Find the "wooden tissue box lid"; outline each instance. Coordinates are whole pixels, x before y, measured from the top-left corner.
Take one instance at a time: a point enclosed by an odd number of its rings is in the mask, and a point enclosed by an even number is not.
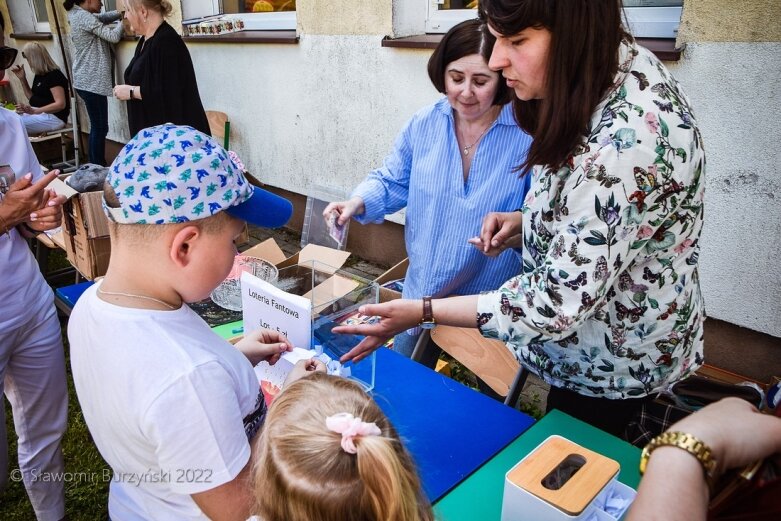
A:
[[[507,478],[510,482],[568,514],[574,516],[581,514],[600,492],[618,473],[620,469],[618,462],[580,446],[560,436],[552,436],[508,473]],[[585,459],[585,463],[559,490],[552,490],[542,486],[542,480],[570,455],[577,455]]]

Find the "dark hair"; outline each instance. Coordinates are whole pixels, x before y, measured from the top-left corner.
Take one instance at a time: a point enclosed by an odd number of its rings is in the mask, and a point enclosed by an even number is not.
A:
[[[87,0],[64,0],[63,5],[66,11],[70,11],[74,6],[75,5],[81,5],[85,1]]]
[[[472,19],[457,24],[446,33],[430,58],[428,64],[428,74],[432,83],[440,93],[445,93],[445,76],[447,65],[465,56],[476,54],[481,55],[487,64],[490,59],[495,39],[484,27],[484,23],[476,19]],[[500,78],[493,102],[494,105],[503,105],[511,100],[511,91]]]
[[[521,127],[533,137],[526,159],[518,170],[525,170],[535,165],[544,165],[556,168],[561,166],[585,139],[592,114],[611,86],[618,69],[618,50],[622,39],[630,37],[623,27],[621,20],[621,0],[484,0],[480,2],[480,15],[490,27],[503,36],[513,36],[528,28],[547,29],[551,34],[544,98],[526,101],[514,99],[515,117]]]

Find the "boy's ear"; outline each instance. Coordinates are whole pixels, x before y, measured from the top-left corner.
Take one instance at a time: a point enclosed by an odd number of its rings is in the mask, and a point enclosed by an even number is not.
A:
[[[196,242],[202,237],[203,233],[198,226],[192,225],[188,225],[178,229],[174,234],[170,247],[169,255],[173,263],[178,267],[187,267],[192,261],[192,255]]]

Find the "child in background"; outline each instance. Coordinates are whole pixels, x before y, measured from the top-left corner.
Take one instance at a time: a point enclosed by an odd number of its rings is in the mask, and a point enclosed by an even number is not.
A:
[[[110,519],[246,520],[253,499],[249,483],[250,442],[264,419],[266,410],[253,365],[264,359],[272,363],[291,346],[282,334],[265,330],[255,331],[234,347],[219,337],[185,303],[205,299],[230,271],[236,251],[233,242],[243,229],[245,221],[268,228],[284,225],[293,210],[289,201],[250,185],[224,149],[208,136],[192,128],[167,124],[141,130],[122,150],[109,169],[103,205],[108,214],[112,253],[106,276],[87,290],[74,308],[68,326],[74,382],[87,425],[100,452],[113,471],[109,497]]]
[[[270,407],[266,423],[255,447],[256,459],[253,470],[257,505],[254,513],[264,521],[433,521],[433,511],[423,492],[412,460],[387,417],[358,384],[346,379],[317,372],[288,385]]]

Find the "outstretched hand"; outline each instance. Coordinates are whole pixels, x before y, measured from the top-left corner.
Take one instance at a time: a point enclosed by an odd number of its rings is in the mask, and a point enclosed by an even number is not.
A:
[[[362,306],[358,311],[363,315],[380,317],[380,321],[373,324],[346,325],[334,327],[332,332],[342,334],[353,334],[367,336],[358,345],[340,358],[341,363],[351,361],[358,362],[365,358],[396,334],[416,326],[421,322],[423,311],[422,301],[418,300],[397,299],[386,303]]]
[[[293,346],[285,336],[279,332],[268,329],[259,329],[249,333],[240,341],[236,344],[236,348],[247,357],[253,366],[264,360],[272,365],[276,363],[282,354],[292,350]]]
[[[315,372],[327,372],[327,367],[323,362],[315,358],[307,360],[299,360],[294,366],[288,374],[283,385],[283,389],[289,384]]]

